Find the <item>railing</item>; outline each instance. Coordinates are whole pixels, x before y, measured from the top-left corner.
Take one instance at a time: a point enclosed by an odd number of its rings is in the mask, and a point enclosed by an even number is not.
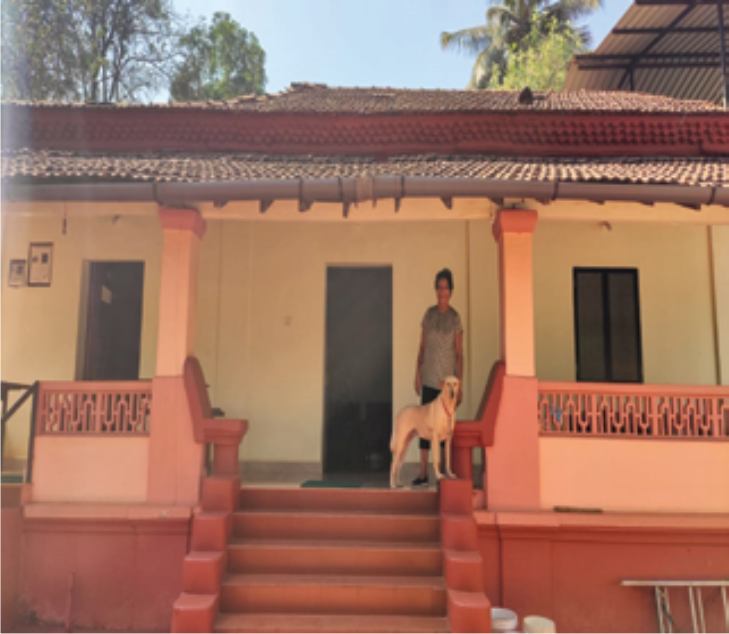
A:
[[[148,435],[149,431],[152,397],[152,386],[150,381],[116,382],[79,382],[40,382],[39,388],[36,418],[36,434],[41,435],[106,435],[115,436]]]
[[[729,440],[729,387],[718,387],[655,385],[590,384],[553,382],[539,382],[538,416],[541,435],[614,437],[619,438],[646,438],[714,440]]]
[[[35,419],[36,403],[39,382],[36,381],[31,385],[2,381],[0,387],[2,402],[2,418],[0,424],[2,428],[2,445],[0,451],[0,464],[4,465],[4,457],[6,424],[10,419],[25,403],[30,397],[32,404],[31,421]],[[34,425],[30,424],[30,429],[28,447],[28,457],[26,465],[26,470],[25,481],[30,483],[32,476],[32,462],[34,429]],[[8,405],[10,393],[21,390],[25,392],[14,402],[12,407],[8,411]]]

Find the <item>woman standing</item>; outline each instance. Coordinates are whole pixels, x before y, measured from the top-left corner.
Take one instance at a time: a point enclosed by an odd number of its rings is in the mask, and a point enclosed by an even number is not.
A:
[[[436,275],[435,282],[437,304],[427,310],[421,323],[421,338],[416,368],[415,389],[424,405],[436,399],[440,392],[438,386],[441,380],[448,376],[456,376],[462,382],[458,397],[457,406],[462,402],[463,368],[462,339],[463,331],[460,316],[450,305],[450,299],[454,288],[452,275],[450,269],[443,269]],[[412,483],[413,488],[426,488],[428,484],[427,470],[428,454],[431,445],[430,441],[421,438],[419,442],[420,452],[420,474]],[[444,443],[441,443],[441,455],[445,456]]]

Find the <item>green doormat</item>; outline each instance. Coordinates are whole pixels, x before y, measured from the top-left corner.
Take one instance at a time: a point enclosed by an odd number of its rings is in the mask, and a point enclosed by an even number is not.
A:
[[[301,488],[362,488],[362,482],[331,481],[321,480],[310,480],[301,484]]]

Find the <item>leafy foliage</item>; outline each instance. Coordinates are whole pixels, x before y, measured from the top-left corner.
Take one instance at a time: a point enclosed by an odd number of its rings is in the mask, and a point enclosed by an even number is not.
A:
[[[541,36],[548,36],[556,33],[574,37],[581,47],[589,46],[590,42],[589,29],[575,25],[577,21],[602,6],[604,0],[501,0],[490,0],[491,5],[486,12],[486,21],[484,25],[441,34],[441,45],[444,50],[460,50],[477,56],[468,87],[483,89],[492,84],[492,76],[497,72],[497,81],[500,86],[507,71],[507,60],[510,54],[527,51],[536,41],[531,37],[534,30]]]
[[[3,99],[44,100],[133,101],[154,93],[166,80],[176,55],[173,45],[179,22],[168,0],[2,0],[2,95]]]
[[[503,70],[495,63],[486,89],[521,90],[526,87],[536,90],[560,90],[564,83],[569,63],[573,55],[584,52],[585,48],[579,35],[574,31],[559,29],[554,18],[547,26],[547,30],[544,34],[539,25],[535,24],[527,38],[526,46],[522,47],[513,46],[506,54],[506,61]]]
[[[192,101],[228,99],[242,94],[263,93],[266,81],[264,66],[265,62],[265,53],[256,36],[241,26],[228,13],[216,12],[209,26],[204,20],[179,39],[180,50],[184,52],[184,59],[177,67],[171,81],[170,93],[173,100]]]

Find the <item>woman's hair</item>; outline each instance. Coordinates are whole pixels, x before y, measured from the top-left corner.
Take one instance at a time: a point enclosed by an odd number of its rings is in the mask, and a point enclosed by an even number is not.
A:
[[[435,288],[437,291],[439,281],[444,278],[448,283],[450,292],[452,292],[454,287],[452,274],[450,270],[445,268],[437,273],[435,280]]]

